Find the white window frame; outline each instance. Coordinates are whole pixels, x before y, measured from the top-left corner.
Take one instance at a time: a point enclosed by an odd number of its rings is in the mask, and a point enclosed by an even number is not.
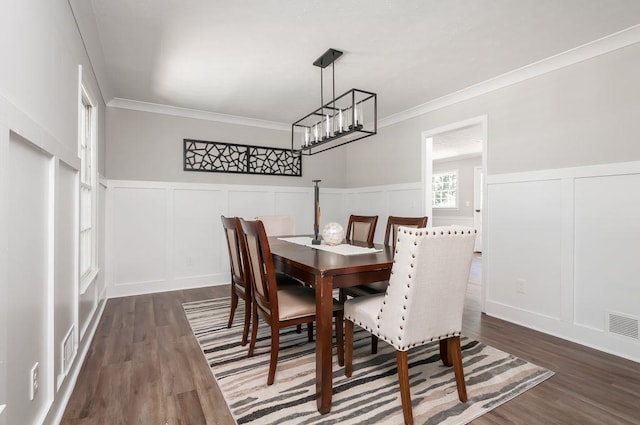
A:
[[[432,209],[458,209],[459,189],[459,175],[458,170],[450,170],[448,171],[434,172],[432,175]],[[435,187],[435,179],[445,176],[449,176],[451,175],[455,176],[455,188],[447,188],[439,189]],[[452,192],[454,193],[453,197],[454,201],[454,205],[436,205],[436,199],[438,196],[438,194],[445,193],[450,193]]]
[[[98,234],[97,223],[97,194],[98,190],[97,165],[97,128],[98,110],[91,94],[82,80],[80,82],[78,152],[81,162],[79,173],[79,189],[78,193],[79,217],[78,242],[78,268],[80,288],[80,293],[84,294],[98,274],[97,261]],[[85,146],[89,148],[87,153]]]

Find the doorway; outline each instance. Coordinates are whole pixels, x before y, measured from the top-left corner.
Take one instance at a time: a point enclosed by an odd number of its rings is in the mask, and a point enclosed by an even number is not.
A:
[[[487,272],[485,265],[486,254],[484,233],[488,206],[484,196],[486,185],[484,177],[486,168],[487,122],[486,115],[428,130],[422,133],[423,159],[422,163],[423,175],[423,185],[425,196],[425,211],[429,218],[430,225],[435,226],[461,225],[474,228],[477,232],[474,259],[474,264],[481,264],[481,273],[475,267],[473,283],[481,286],[477,292],[480,296],[480,304],[483,311],[486,296],[485,279]]]

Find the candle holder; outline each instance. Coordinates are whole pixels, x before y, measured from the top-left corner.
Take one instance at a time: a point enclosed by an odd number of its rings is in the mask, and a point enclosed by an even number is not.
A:
[[[312,245],[321,245],[321,240],[319,237],[320,208],[319,201],[319,188],[318,184],[322,180],[312,180],[315,184],[314,191],[314,237],[312,241]]]

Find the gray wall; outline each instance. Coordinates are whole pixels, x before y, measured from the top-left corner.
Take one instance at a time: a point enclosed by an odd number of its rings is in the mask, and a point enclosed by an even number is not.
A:
[[[77,230],[76,212],[78,147],[78,65],[82,64],[84,80],[98,105],[98,169],[104,174],[104,103],[68,2],[63,0],[47,1],[2,0],[3,23],[0,27],[0,187],[0,314],[0,404],[7,403],[7,409],[0,417],[0,425],[52,422],[70,388],[70,377],[61,369],[60,344],[70,327],[86,329],[95,317],[100,294],[104,294],[103,274],[78,299],[94,306],[82,320],[73,322],[78,303],[73,295],[78,293],[73,243]],[[37,361],[40,366],[40,387],[34,401],[29,400],[28,384],[30,368]],[[88,340],[89,331],[79,341],[78,352],[82,351]],[[70,372],[79,369],[81,361],[78,354]],[[49,239],[51,234],[55,235],[53,245]],[[49,210],[55,204],[55,215]]]
[[[488,114],[487,174],[495,174],[629,161],[640,159],[640,145],[637,141],[638,115],[640,108],[640,44],[635,44],[465,101],[380,129],[378,135],[364,142],[348,145],[347,153],[350,166],[347,172],[347,187],[416,182],[421,181],[421,132],[485,114]]]
[[[302,186],[311,186],[311,179],[323,179],[322,185],[326,187],[345,187],[345,164],[344,150],[337,149],[321,154],[303,158],[303,177],[294,177],[229,174],[225,173],[183,172],[183,138],[191,139],[290,148],[291,142],[290,132],[154,113],[109,107],[107,113],[107,175],[108,179],[130,180],[232,184]]]

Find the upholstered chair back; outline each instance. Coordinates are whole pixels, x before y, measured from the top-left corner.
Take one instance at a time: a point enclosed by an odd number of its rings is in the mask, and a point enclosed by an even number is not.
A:
[[[268,241],[263,225],[261,221],[249,221],[241,220],[241,224],[246,244],[247,259],[253,287],[254,300],[259,308],[269,315],[277,315],[277,285],[274,266]]]
[[[348,222],[346,237],[348,241],[363,242],[369,244],[373,244],[373,242],[378,216],[363,216],[351,215]]]
[[[462,317],[465,294],[472,258],[475,239],[475,230],[467,228],[411,228],[402,227],[398,228],[395,256],[388,288],[378,316],[378,327],[380,336],[400,351],[407,351],[411,346],[460,334],[462,326]]]

